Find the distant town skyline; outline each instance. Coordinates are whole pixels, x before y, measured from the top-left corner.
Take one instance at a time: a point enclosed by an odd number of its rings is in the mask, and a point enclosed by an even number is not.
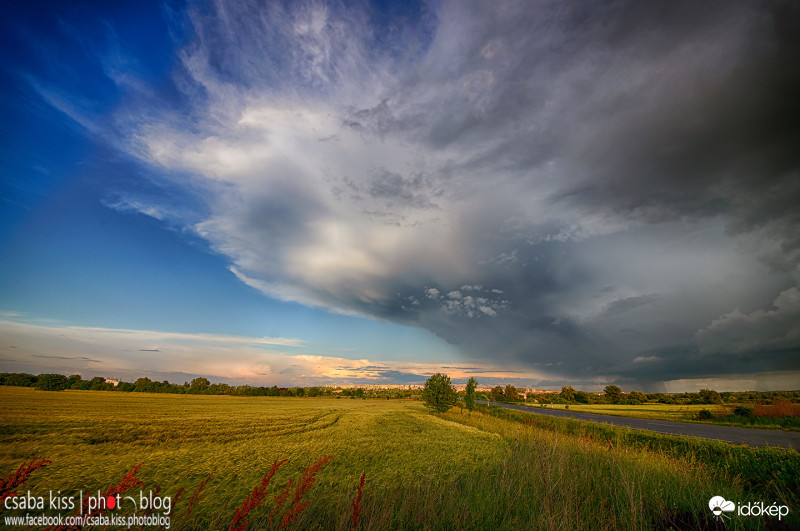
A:
[[[422,382],[433,372],[517,386],[598,390],[609,384],[645,391],[800,389],[800,77],[800,6],[794,3],[710,2],[364,2],[145,2],[10,4],[2,23],[0,234],[0,371],[179,380],[199,378],[254,385],[401,384]]]

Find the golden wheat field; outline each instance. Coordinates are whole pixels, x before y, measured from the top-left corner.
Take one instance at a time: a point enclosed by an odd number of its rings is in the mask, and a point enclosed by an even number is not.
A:
[[[331,492],[355,492],[361,474],[366,472],[369,488],[377,489],[392,485],[421,484],[456,475],[465,468],[481,467],[497,459],[504,449],[500,436],[443,420],[426,412],[419,402],[353,400],[328,398],[312,399],[174,395],[77,391],[47,392],[24,388],[0,387],[0,442],[0,475],[8,475],[23,461],[36,457],[52,460],[52,464],[33,475],[29,483],[31,490],[59,489],[65,492],[104,488],[123,477],[129,469],[143,461],[138,477],[148,486],[160,485],[163,493],[174,493],[181,487],[191,490],[209,474],[213,473],[200,507],[206,513],[231,513],[276,460],[288,459],[277,479],[295,476],[325,455],[333,457],[318,477],[315,489]]]

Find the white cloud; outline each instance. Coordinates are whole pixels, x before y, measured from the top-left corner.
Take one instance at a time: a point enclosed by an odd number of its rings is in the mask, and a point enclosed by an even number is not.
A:
[[[439,297],[440,293],[438,289],[434,288],[426,288],[425,290],[425,294],[427,298],[431,299],[435,299]]]
[[[154,218],[160,221],[165,220],[168,216],[164,209],[158,206],[139,200],[131,198],[123,198],[115,202],[102,201],[103,205],[109,208],[123,212],[131,211],[140,213],[147,216]]]

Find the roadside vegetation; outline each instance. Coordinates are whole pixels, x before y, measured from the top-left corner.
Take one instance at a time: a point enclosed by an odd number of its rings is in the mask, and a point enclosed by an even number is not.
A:
[[[698,438],[670,435],[573,419],[539,415],[495,406],[479,406],[483,414],[533,427],[537,429],[591,440],[617,448],[654,453],[690,463],[698,464],[710,471],[738,482],[748,489],[792,502],[796,507],[800,502],[800,454],[796,450],[766,447],[752,447]]]
[[[506,385],[493,387],[490,392],[479,394],[479,399],[497,403],[508,403],[557,409],[567,409],[571,411],[660,420],[703,423],[765,429],[779,429],[791,431],[800,431],[800,391],[746,392],[719,392],[703,388],[697,393],[660,394],[646,394],[635,390],[625,394],[617,385],[606,386],[603,393],[589,393],[577,390],[565,385],[560,393],[543,393],[523,398],[515,387]]]
[[[676,405],[651,403],[637,405],[597,404],[590,405],[578,404],[526,404],[532,407],[541,407],[579,412],[648,419],[736,426],[763,429],[779,429],[789,431],[800,431],[800,405],[786,402],[779,402],[769,405],[760,404],[738,405]]]

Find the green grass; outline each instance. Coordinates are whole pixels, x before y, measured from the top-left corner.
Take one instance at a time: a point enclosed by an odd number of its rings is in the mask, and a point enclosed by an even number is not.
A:
[[[226,528],[244,499],[276,460],[289,459],[272,480],[264,505],[251,513],[251,529],[273,527],[267,516],[278,490],[325,454],[332,456],[305,499],[311,502],[293,526],[297,528],[349,529],[352,506],[360,476],[366,474],[361,527],[367,529],[628,529],[705,527],[714,525],[706,504],[713,494],[740,501],[770,494],[769,485],[750,484],[728,470],[708,466],[694,451],[670,453],[562,433],[487,414],[450,412],[433,416],[416,401],[405,401],[130,394],[81,391],[47,392],[0,386],[0,478],[12,473],[21,462],[35,457],[51,459],[53,464],[35,472],[22,492],[101,490],[119,481],[135,464],[144,463],[138,475],[149,490],[160,484],[161,494],[173,496],[181,486],[188,490],[176,507],[171,529]],[[209,473],[214,474],[191,516],[183,520],[190,494]],[[739,519],[727,528],[758,528],[764,521]]]
[[[658,420],[685,421],[696,420],[700,410],[707,409],[721,414],[727,410],[711,405],[681,405],[659,404],[626,405],[608,404],[570,404],[567,410],[577,412],[601,414]],[[564,410],[566,406],[562,404],[549,404],[546,409],[559,409]]]
[[[794,450],[764,447],[751,447],[698,438],[661,434],[653,432],[566,418],[539,415],[493,406],[480,406],[480,410],[494,417],[512,421],[547,431],[585,438],[612,447],[648,452],[699,465],[712,473],[738,481],[751,495],[764,495],[794,506],[800,505],[800,453]]]
[[[639,405],[601,404],[547,404],[546,409],[558,409],[579,412],[648,419],[721,425],[728,425],[764,429],[779,429],[793,431],[800,431],[800,418],[767,418],[763,417],[747,418],[732,415],[736,404],[717,405],[713,404],[661,404],[648,403]],[[715,416],[712,420],[698,420],[698,413],[703,410],[708,410]]]

